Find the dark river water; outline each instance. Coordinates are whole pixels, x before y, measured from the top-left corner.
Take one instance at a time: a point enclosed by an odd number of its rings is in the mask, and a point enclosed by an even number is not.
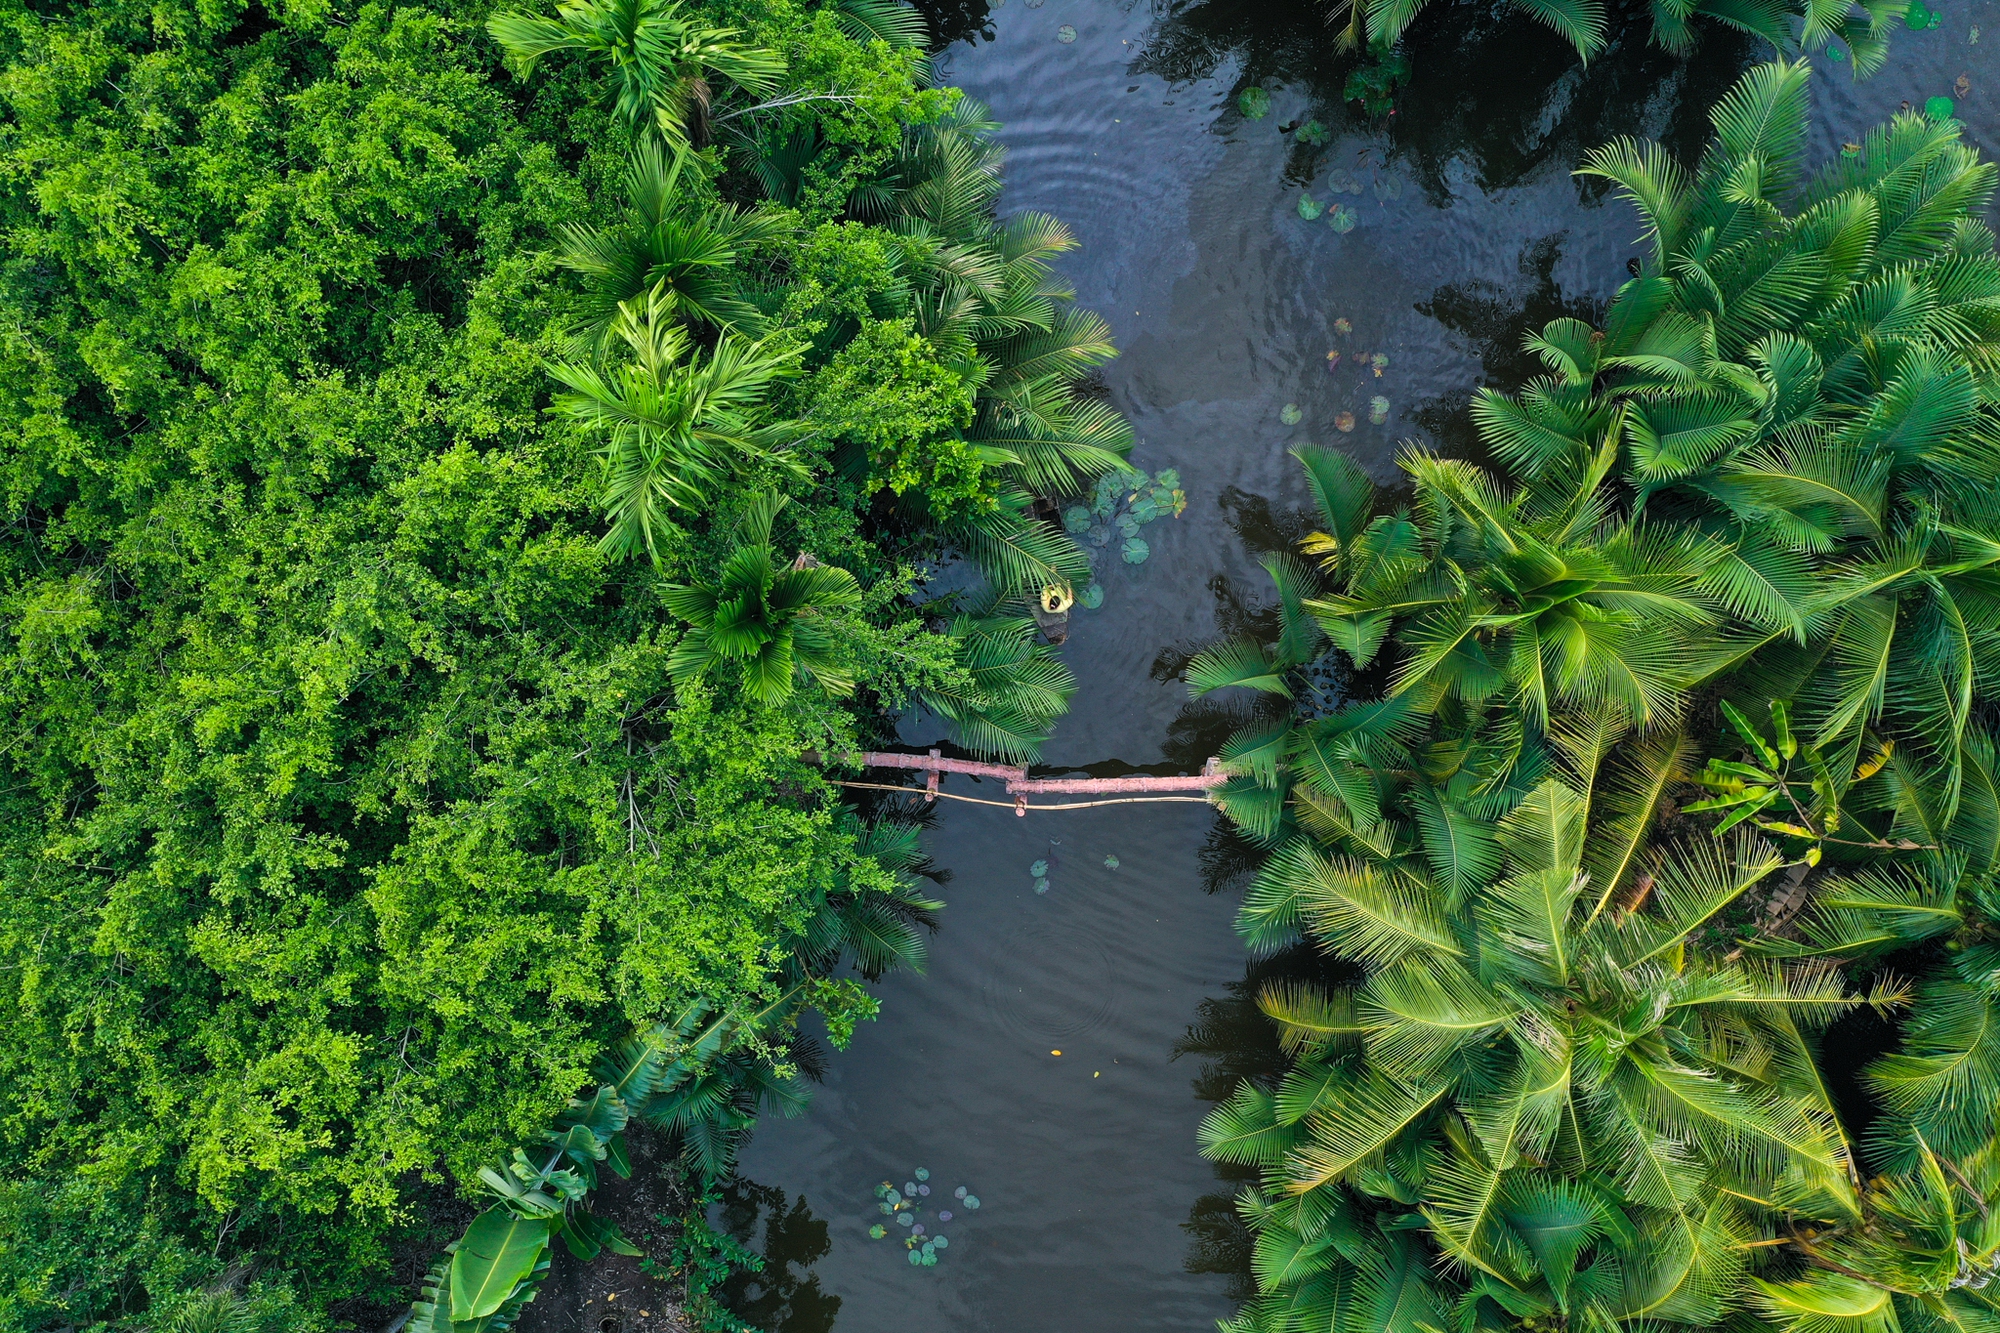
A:
[[[1666,139],[1691,159],[1706,136],[1708,109],[1758,51],[1715,28],[1686,61],[1647,48],[1634,17],[1614,24],[1630,36],[1585,68],[1545,29],[1487,6],[1436,0],[1407,40],[1414,75],[1390,119],[1369,123],[1339,99],[1348,69],[1316,5],[1223,1],[1150,7],[1107,0],[1009,0],[990,10],[943,0],[941,77],[991,106],[1009,153],[1005,210],[1047,209],[1071,225],[1081,246],[1060,264],[1083,302],[1109,319],[1123,354],[1104,371],[1109,397],[1136,425],[1135,467],[1177,470],[1189,507],[1144,529],[1151,556],[1126,565],[1115,542],[1097,555],[1103,607],[1074,615],[1066,656],[1081,686],[1045,757],[1051,770],[1194,772],[1234,725],[1226,705],[1190,705],[1177,673],[1195,646],[1258,624],[1267,584],[1256,557],[1298,534],[1304,492],[1286,448],[1303,441],[1341,444],[1386,482],[1401,440],[1471,450],[1465,404],[1477,383],[1515,387],[1534,368],[1517,349],[1522,332],[1562,313],[1594,314],[1637,253],[1635,215],[1568,175],[1589,148],[1623,133]],[[836,1057],[808,1115],[759,1125],[725,1217],[770,1266],[735,1293],[742,1314],[776,1332],[1193,1333],[1232,1313],[1248,1269],[1229,1203],[1239,1184],[1196,1156],[1195,1125],[1238,1075],[1273,1065],[1277,1051],[1248,999],[1266,975],[1315,967],[1312,958],[1248,959],[1230,926],[1249,859],[1205,805],[1137,805],[1015,818],[1006,811],[944,802],[927,846],[951,879],[927,974],[893,976],[880,989],[884,1013]],[[1898,34],[1887,68],[1859,85],[1831,61],[1816,71],[1815,166],[1907,101],[1953,95],[1974,143],[1991,155],[2000,115],[2000,5],[1944,0],[1936,28]],[[910,1267],[898,1236],[871,1240],[879,1184],[912,1182],[928,1169],[924,1223],[951,1240],[935,1268]],[[1253,82],[1270,92],[1269,115],[1243,119],[1236,96]],[[1281,127],[1310,117],[1332,131],[1324,146],[1303,145]],[[1302,193],[1327,208],[1314,222],[1300,217]],[[1332,227],[1334,203],[1353,210],[1352,230]],[[1033,891],[1035,861],[1049,860],[1047,892]],[[961,1184],[981,1200],[974,1212],[952,1198]],[[1000,796],[955,777],[946,790]]]

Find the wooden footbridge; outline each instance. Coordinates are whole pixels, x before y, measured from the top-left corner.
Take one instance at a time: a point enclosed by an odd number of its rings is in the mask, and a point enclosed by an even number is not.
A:
[[[923,788],[872,782],[840,781],[844,787],[922,794],[926,802],[945,799],[1012,808],[1020,818],[1031,810],[1046,811],[1077,809],[1116,804],[1165,801],[1210,802],[1212,789],[1228,780],[1217,759],[1209,759],[1200,775],[1099,778],[1030,778],[1026,767],[946,758],[934,747],[926,755],[869,751],[857,757],[868,768],[912,770],[928,774]],[[1002,801],[943,791],[942,782],[947,773],[1002,780],[1012,801]],[[1098,796],[1104,799],[1030,803],[1030,795]]]

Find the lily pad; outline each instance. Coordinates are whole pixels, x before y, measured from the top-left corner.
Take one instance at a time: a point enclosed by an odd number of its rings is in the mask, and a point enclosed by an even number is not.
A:
[[[923,1257],[919,1251],[915,1249],[908,1250],[909,1263],[913,1266],[921,1266]]]
[[[1317,220],[1324,210],[1324,205],[1314,199],[1309,195],[1302,194],[1297,204],[1297,210],[1301,218],[1307,221]]]
[[[1154,479],[1159,486],[1171,488],[1178,488],[1181,484],[1181,480],[1176,469],[1168,468],[1156,473]]]
[[[930,1267],[934,1267],[938,1263],[936,1253],[928,1253],[916,1254],[914,1251],[912,1256],[917,1258],[921,1266]]]
[[[949,1222],[953,1216],[952,1211],[948,1210],[940,1210],[938,1214],[938,1222],[943,1223]]]
[[[1091,510],[1081,504],[1071,506],[1063,512],[1063,525],[1066,531],[1073,535],[1082,533],[1091,526],[1092,518]]]
[[[1350,412],[1343,411],[1336,415],[1335,420],[1336,429],[1344,433],[1352,432],[1355,427],[1355,416]]]
[[[1130,513],[1141,525],[1154,521],[1159,515],[1159,507],[1153,502],[1150,497],[1135,503]]]
[[[962,1200],[968,1195],[968,1188],[962,1185],[954,1189],[953,1193],[954,1197]]]
[[[1386,397],[1376,396],[1370,399],[1370,411],[1369,418],[1372,424],[1382,425],[1389,415],[1391,406],[1389,401]]]
[[[912,1226],[912,1235],[919,1237],[926,1235],[926,1228],[921,1224],[917,1224]]]
[[[1076,29],[1071,25],[1066,24],[1060,26],[1057,31],[1057,39],[1060,43],[1067,44],[1074,43],[1077,36]]]
[[[937,1250],[943,1250],[949,1247],[949,1238],[943,1235],[938,1235],[933,1239],[932,1244]]]
[[[1933,96],[1924,102],[1924,113],[1929,119],[1941,121],[1952,118],[1955,112],[1955,104],[1952,98],[1944,96]]]
[[[1092,526],[1089,531],[1086,538],[1093,546],[1102,547],[1108,544],[1110,539],[1112,530],[1110,526],[1100,523]]]
[[[867,1234],[873,1239],[881,1239],[885,1237],[887,1233],[886,1228],[879,1223],[870,1227]]]
[[[930,1178],[930,1174],[926,1168],[919,1167],[914,1169],[913,1174],[916,1179],[920,1182],[926,1181]]]
[[[885,1201],[877,1205],[879,1209],[885,1215],[893,1214],[896,1210],[895,1205]]]
[[[914,1181],[910,1181],[903,1184],[902,1191],[905,1197],[915,1197],[917,1186]]]
[[[1253,86],[1244,90],[1238,97],[1238,109],[1244,117],[1251,120],[1261,120],[1270,112],[1270,94],[1262,88]]]
[[[1143,563],[1150,555],[1149,545],[1142,539],[1135,537],[1130,537],[1121,545],[1122,559],[1127,563],[1135,565]]]
[[[1309,119],[1296,131],[1299,141],[1310,146],[1322,146],[1331,139],[1330,131],[1316,119]]]
[[[1028,873],[1033,877],[1040,877],[1046,875],[1048,868],[1048,862],[1044,859],[1038,859],[1029,866]]]
[[[1344,336],[1352,334],[1352,324],[1346,317],[1337,317],[1333,324],[1333,330],[1337,335]]]
[[[1033,888],[1036,894],[1045,894],[1050,887],[1050,881],[1046,878],[1038,878],[1034,881]]]
[[[981,1205],[980,1201],[976,1195],[967,1194],[963,1201],[966,1208],[973,1210],[977,1210]]]
[[[1378,201],[1400,200],[1403,192],[1403,182],[1399,177],[1393,175],[1375,182],[1373,191]]]
[[[1077,604],[1085,609],[1094,610],[1102,606],[1104,598],[1104,590],[1102,585],[1093,583],[1080,594],[1077,600]]]
[[[897,1215],[897,1223],[902,1226],[909,1227],[914,1225],[914,1215],[909,1212],[902,1212]]]
[[[1344,205],[1337,205],[1334,209],[1330,222],[1335,232],[1344,234],[1352,231],[1358,223],[1358,217],[1353,209]]]
[[[922,1247],[922,1253],[927,1257],[933,1255],[935,1248],[933,1244],[927,1243]]]
[[[1128,514],[1120,517],[1117,524],[1118,531],[1127,538],[1135,538],[1141,526],[1141,522],[1135,516]]]
[[[1390,365],[1390,359],[1387,354],[1377,353],[1372,356],[1371,361],[1373,368],[1378,371],[1385,369]]]
[[[1119,858],[1115,855],[1108,855],[1104,858],[1103,863],[1108,869],[1117,870],[1121,864]]]
[[[926,1184],[920,1184],[918,1188],[918,1195],[927,1197],[931,1192],[930,1187]]]
[[[1296,403],[1286,403],[1282,409],[1280,415],[1282,422],[1287,425],[1296,425],[1303,419],[1303,412]]]

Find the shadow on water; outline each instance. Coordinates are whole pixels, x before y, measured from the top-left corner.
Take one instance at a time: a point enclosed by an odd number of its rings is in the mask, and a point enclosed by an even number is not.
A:
[[[1554,275],[1567,233],[1558,232],[1527,245],[1518,257],[1518,281],[1505,283],[1480,276],[1442,285],[1415,309],[1476,346],[1481,365],[1477,385],[1511,391],[1545,370],[1536,355],[1523,347],[1523,339],[1552,320],[1566,316],[1594,323],[1602,315],[1603,303],[1591,297],[1565,296]],[[1410,418],[1433,435],[1439,451],[1454,457],[1485,461],[1470,413],[1472,385],[1421,401],[1409,411]]]
[[[1275,1089],[1291,1063],[1280,1043],[1276,1025],[1259,1009],[1258,996],[1269,988],[1291,982],[1324,986],[1353,985],[1361,979],[1357,970],[1304,944],[1247,964],[1242,979],[1228,985],[1226,995],[1203,1000],[1185,1034],[1175,1045],[1172,1058],[1197,1057],[1201,1062],[1192,1081],[1195,1097],[1211,1103],[1225,1102],[1245,1080]],[[1225,1276],[1232,1298],[1240,1300],[1254,1294],[1250,1263],[1253,1239],[1235,1209],[1239,1192],[1258,1181],[1258,1167],[1215,1162],[1214,1172],[1223,1189],[1199,1197],[1182,1227],[1189,1237],[1186,1271]]]
[[[1613,10],[1613,42],[1586,66],[1557,34],[1510,9],[1488,3],[1430,3],[1400,44],[1410,77],[1386,116],[1376,121],[1345,94],[1349,77],[1369,60],[1363,51],[1343,50],[1325,4],[1309,0],[1183,0],[1156,6],[1158,22],[1132,67],[1180,86],[1213,77],[1227,60],[1237,64],[1237,88],[1303,86],[1311,97],[1314,115],[1335,130],[1386,129],[1392,156],[1406,159],[1433,206],[1449,208],[1458,176],[1488,193],[1518,185],[1545,166],[1570,168],[1592,148],[1624,134],[1661,139],[1678,154],[1693,158],[1706,138],[1708,111],[1760,52],[1757,40],[1710,24],[1690,59],[1674,55],[1650,44],[1644,6],[1629,3]],[[1292,174],[1326,164],[1327,153],[1301,144],[1293,154]]]
[[[793,1196],[780,1187],[763,1185],[738,1178],[727,1186],[720,1201],[721,1227],[764,1262],[760,1272],[734,1272],[722,1289],[723,1300],[733,1312],[768,1333],[830,1333],[841,1305],[840,1297],[824,1291],[810,1267],[831,1250],[827,1223],[814,1216],[803,1195]]]

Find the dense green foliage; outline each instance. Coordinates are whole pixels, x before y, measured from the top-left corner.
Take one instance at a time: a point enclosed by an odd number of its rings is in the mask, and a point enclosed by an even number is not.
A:
[[[2000,619],[1991,479],[2000,474],[1993,312],[2000,274],[1990,231],[1972,220],[1994,181],[1950,126],[1903,115],[1813,184],[1801,184],[1806,71],[1784,63],[1755,69],[1715,111],[1716,141],[1693,174],[1653,147],[1620,143],[1591,160],[1641,206],[1658,242],[1650,268],[1622,290],[1599,329],[1561,319],[1528,340],[1551,372],[1515,395],[1484,393],[1474,411],[1496,471],[1407,451],[1410,501],[1392,508],[1350,461],[1301,449],[1323,530],[1269,563],[1279,596],[1277,640],[1217,645],[1189,666],[1196,691],[1247,686],[1272,702],[1223,752],[1235,775],[1222,800],[1240,828],[1274,849],[1239,918],[1253,948],[1311,940],[1359,971],[1353,987],[1272,986],[1259,999],[1295,1060],[1280,1082],[1247,1082],[1203,1124],[1204,1150],[1255,1175],[1240,1201],[1260,1293],[1232,1326],[1246,1331],[1686,1327],[1821,1333],[1927,1333],[2000,1327],[2000,858],[2000,821],[1986,704]],[[1819,1043],[1826,1026],[1864,1005],[1900,1024],[1900,1040],[1844,1095]],[[1302,671],[1329,651],[1380,693],[1327,712],[1292,705]]]
[[[0,1110],[0,1328],[104,1327],[241,1263],[280,1265],[310,1308],[373,1295],[393,1246],[424,1237],[423,1199],[556,1124],[601,1054],[637,1033],[675,1061],[693,1010],[736,1036],[633,1111],[681,1138],[696,1166],[726,1170],[732,1131],[772,1098],[797,1100],[794,1020],[811,1003],[839,1038],[874,1002],[832,971],[918,961],[930,904],[908,889],[906,833],[860,824],[807,755],[850,753],[886,710],[931,700],[978,746],[1031,755],[1069,694],[1068,674],[1030,639],[1018,594],[1081,567],[1080,554],[1028,506],[1119,463],[1130,431],[1072,387],[1110,348],[1042,262],[1069,240],[1049,218],[996,223],[997,161],[982,114],[928,78],[906,11],[882,4],[583,5],[543,19],[457,4],[220,4],[10,7],[4,27],[4,444],[7,538],[0,550],[0,863],[7,1042]],[[824,422],[828,385],[882,348],[955,384],[935,408],[890,401],[866,421]],[[911,609],[912,564],[960,548],[995,576],[984,602]],[[849,439],[927,477],[964,471],[967,504],[895,505],[895,470],[848,465]]]

